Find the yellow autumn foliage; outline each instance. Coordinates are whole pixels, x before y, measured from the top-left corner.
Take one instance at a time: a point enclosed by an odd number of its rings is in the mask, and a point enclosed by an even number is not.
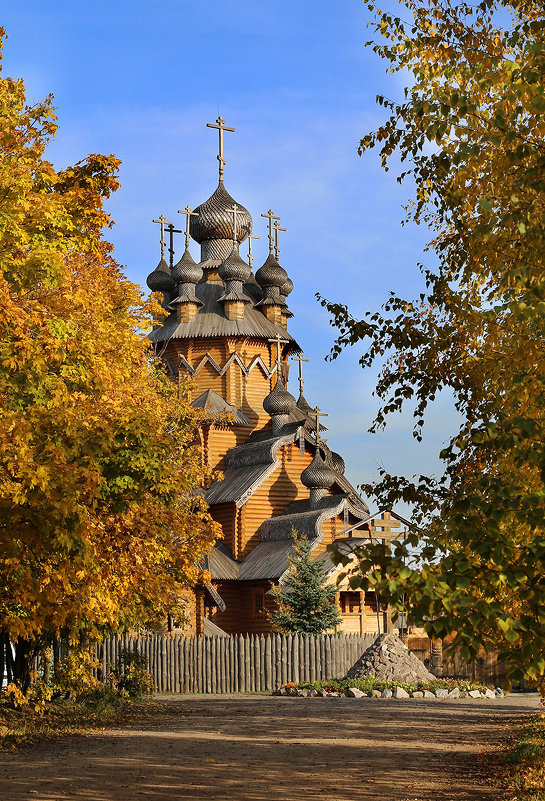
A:
[[[26,102],[23,81],[0,76],[0,633],[20,646],[23,662],[39,650],[44,641],[61,630],[76,640],[107,630],[160,620],[169,612],[181,616],[180,593],[200,578],[198,563],[213,541],[217,530],[198,491],[204,480],[198,451],[193,446],[197,421],[193,410],[155,364],[144,334],[149,330],[153,303],[144,302],[140,289],[124,277],[102,232],[111,224],[102,203],[117,187],[117,158],[92,154],[72,167],[57,171],[45,157],[46,147],[58,129],[51,97],[31,107]]]

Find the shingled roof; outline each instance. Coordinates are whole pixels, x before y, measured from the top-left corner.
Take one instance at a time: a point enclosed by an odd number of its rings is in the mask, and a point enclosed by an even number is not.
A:
[[[246,442],[228,451],[225,457],[224,479],[216,482],[207,490],[205,497],[208,505],[233,502],[240,508],[272,473],[281,466],[276,454],[283,445],[299,441],[304,441],[310,444],[312,451],[317,446],[306,424],[295,421],[285,425],[276,437],[270,428],[261,429],[253,433]],[[365,502],[343,474],[336,472],[335,484],[350,500],[360,516],[368,514],[369,510]]]
[[[197,310],[196,315],[188,322],[178,322],[176,312],[172,313],[161,326],[153,330],[149,337],[154,344],[172,339],[182,339],[212,337],[252,337],[258,339],[271,339],[279,335],[291,344],[291,351],[298,353],[301,349],[295,340],[282,325],[275,324],[268,320],[261,311],[248,304],[243,319],[237,320],[227,320],[220,298],[225,290],[223,282],[207,280],[196,285],[195,294],[204,305]],[[252,298],[257,295],[255,282],[246,282],[244,288]]]
[[[190,404],[195,408],[201,408],[211,415],[218,415],[227,414],[232,415],[232,423],[240,425],[253,425],[252,421],[240,410],[228,402],[212,389],[208,389]]]

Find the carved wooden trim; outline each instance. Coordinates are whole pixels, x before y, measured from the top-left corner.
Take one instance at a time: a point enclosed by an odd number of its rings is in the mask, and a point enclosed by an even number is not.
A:
[[[248,377],[251,372],[254,368],[259,367],[267,379],[271,379],[277,370],[276,362],[270,370],[269,370],[260,355],[254,357],[247,367],[238,353],[233,353],[222,368],[208,352],[199,362],[195,367],[183,356],[179,356],[178,372],[182,366],[193,376],[198,375],[205,365],[209,364],[218,372],[219,376],[224,376],[231,366],[235,364],[239,366],[244,376]],[[169,363],[169,370],[173,371],[172,367]]]

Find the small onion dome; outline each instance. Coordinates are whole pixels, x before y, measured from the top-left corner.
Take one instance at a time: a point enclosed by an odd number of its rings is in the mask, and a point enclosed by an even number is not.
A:
[[[286,302],[286,296],[290,294],[294,287],[293,283],[289,277],[279,290],[280,297],[281,303],[283,307],[283,315],[287,318],[291,318],[294,316],[287,306]]]
[[[344,460],[341,455],[335,452],[331,452],[331,463],[334,470],[339,474],[343,475],[345,471],[345,464]]]
[[[174,282],[171,276],[170,270],[164,258],[162,258],[154,271],[149,274],[147,278],[147,285],[152,292],[162,292],[167,293],[171,292],[174,287]]]
[[[218,270],[218,274],[223,281],[236,281],[245,282],[251,277],[251,268],[240,256],[238,248],[238,243],[235,243],[229,256],[223,261]]]
[[[304,414],[311,415],[313,412],[313,410],[308,403],[305,398],[301,392],[297,401],[297,406]]]
[[[201,267],[197,265],[188,249],[186,249],[181,258],[172,268],[172,278],[176,284],[188,283],[191,284],[196,284],[203,278],[203,271]]]
[[[293,291],[294,285],[292,280],[291,280],[288,276],[285,282],[280,289],[281,293],[284,297],[287,297]]]
[[[255,275],[256,280],[262,288],[275,287],[279,289],[289,280],[287,273],[278,263],[272,254],[269,254],[264,264],[257,271]]]
[[[224,239],[231,240],[235,238],[239,243],[245,240],[252,230],[252,218],[249,212],[242,206],[238,204],[236,237],[233,236],[233,213],[227,210],[233,208],[235,201],[226,190],[221,181],[217,188],[210,198],[194,209],[193,214],[199,215],[190,217],[189,229],[191,237],[200,244],[208,240]]]
[[[323,459],[317,447],[313,460],[301,474],[301,481],[304,486],[310,489],[329,489],[335,483],[336,477],[333,470]]]
[[[283,386],[281,381],[277,380],[273,389],[265,398],[263,402],[263,408],[271,417],[277,415],[290,415],[296,406],[296,400]]]

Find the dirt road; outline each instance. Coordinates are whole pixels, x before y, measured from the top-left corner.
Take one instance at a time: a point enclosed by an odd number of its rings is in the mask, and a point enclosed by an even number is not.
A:
[[[210,799],[238,801],[292,801],[322,799],[329,801],[423,801],[445,799],[498,799],[498,793],[487,777],[488,764],[482,755],[490,752],[523,718],[537,709],[536,697],[512,697],[496,701],[405,701],[362,699],[297,699],[264,697],[188,696],[168,699],[173,714],[117,730],[89,734],[0,755],[0,785],[2,797],[11,801],[59,801],[68,799],[94,801],[170,801]]]

